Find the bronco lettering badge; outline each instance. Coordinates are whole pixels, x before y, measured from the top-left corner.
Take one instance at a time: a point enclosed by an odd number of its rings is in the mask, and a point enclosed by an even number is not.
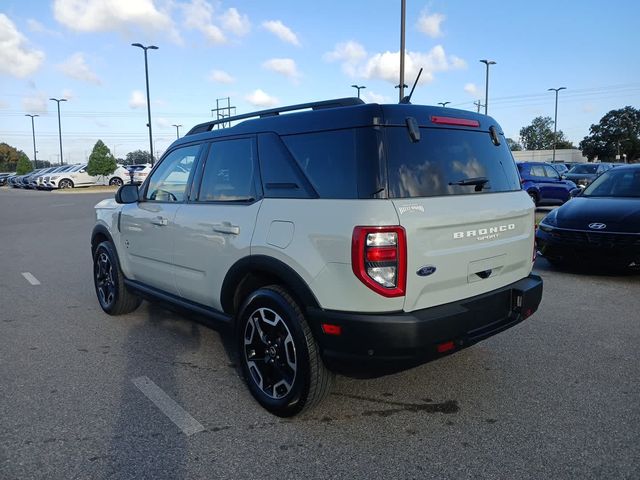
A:
[[[513,224],[499,225],[473,230],[461,231],[453,233],[453,239],[474,238],[479,241],[494,239],[499,237],[501,233],[516,230],[516,225],[512,223]]]

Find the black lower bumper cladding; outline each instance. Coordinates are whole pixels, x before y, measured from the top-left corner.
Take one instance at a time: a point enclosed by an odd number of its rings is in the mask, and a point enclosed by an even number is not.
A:
[[[416,311],[375,314],[363,314],[315,309],[308,312],[328,368],[346,373],[364,371],[385,373],[417,365],[460,350],[516,325],[533,314],[537,309],[542,298],[543,283],[540,277],[532,274],[522,280],[490,292],[460,301]],[[319,326],[324,323],[340,326],[340,335],[325,335]]]

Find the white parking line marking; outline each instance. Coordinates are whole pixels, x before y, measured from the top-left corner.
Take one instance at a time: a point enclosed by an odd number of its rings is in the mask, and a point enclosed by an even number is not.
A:
[[[175,424],[188,436],[205,430],[204,426],[202,425],[172,399],[159,387],[151,380],[147,376],[143,376],[131,380],[137,388],[150,400]]]
[[[40,281],[39,281],[29,272],[23,272],[22,275],[30,284],[35,286],[41,284]]]

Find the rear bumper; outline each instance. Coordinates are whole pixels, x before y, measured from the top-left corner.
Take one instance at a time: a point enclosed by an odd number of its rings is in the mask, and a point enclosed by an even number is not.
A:
[[[529,276],[508,286],[471,298],[418,311],[375,314],[363,314],[312,309],[308,312],[316,338],[319,342],[325,362],[330,369],[346,373],[385,373],[417,365],[460,350],[516,325],[536,311],[541,300],[543,287],[542,279],[536,275]],[[340,336],[323,334],[320,323],[327,323],[341,326]]]

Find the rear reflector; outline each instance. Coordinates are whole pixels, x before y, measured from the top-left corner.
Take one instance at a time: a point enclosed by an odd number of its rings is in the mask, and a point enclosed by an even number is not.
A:
[[[479,121],[475,120],[460,118],[449,117],[439,116],[432,116],[431,121],[432,123],[449,125],[460,126],[475,127],[479,127],[480,125]]]
[[[444,353],[452,350],[456,347],[453,341],[449,341],[437,345],[437,352],[440,353]]]
[[[341,326],[332,324],[328,324],[324,323],[320,325],[323,332],[324,333],[328,335],[334,335],[336,336],[341,335]]]

